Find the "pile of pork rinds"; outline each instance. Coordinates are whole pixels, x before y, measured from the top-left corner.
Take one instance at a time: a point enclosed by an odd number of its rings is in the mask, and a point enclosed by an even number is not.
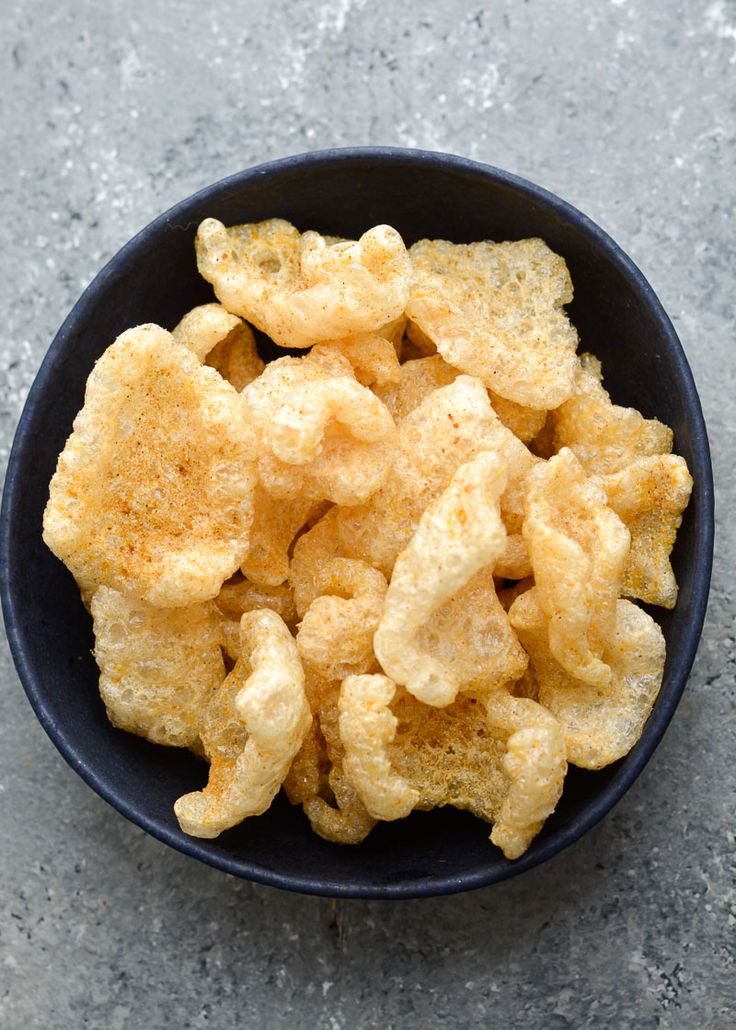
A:
[[[541,239],[462,245],[424,239],[407,250],[397,231],[381,224],[353,242],[300,231],[281,219],[229,228],[208,218],[196,234],[197,266],[220,300],[187,313],[172,332],[150,324],[127,330],[107,349],[88,378],[84,405],[58,462],[44,519],[44,540],[74,575],[93,618],[101,694],[112,724],[161,744],[191,749],[210,763],[207,783],[175,801],[175,813],[184,832],[209,839],[268,808],[280,786],[326,840],[356,844],[377,824],[443,805],[465,809],[492,824],[491,840],[511,859],[522,855],[560,799],[568,763],[596,770],[624,756],[638,740],[661,685],[666,650],[661,630],[635,600],[672,609],[678,592],[669,557],[693,484],[685,461],[672,453],[672,430],[610,400],[596,357],[577,354],[578,337],[563,308],[573,297],[568,267]],[[305,350],[263,365],[251,325],[280,346]]]

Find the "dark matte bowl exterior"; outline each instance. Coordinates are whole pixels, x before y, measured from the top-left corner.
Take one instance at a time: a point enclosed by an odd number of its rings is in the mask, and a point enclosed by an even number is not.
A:
[[[543,189],[498,169],[443,154],[382,148],[328,151],[292,157],[239,173],[205,189],[163,214],[123,247],[82,295],[56,336],[28,396],[10,457],[1,520],[2,599],[9,641],[21,681],[44,728],[67,761],[91,787],[137,825],[181,851],[235,875],[286,889],[330,896],[400,898],[449,893],[484,886],[525,871],[574,842],[607,813],[631,785],[655,749],[677,706],[696,652],[706,607],[712,556],[713,511],[711,466],[705,426],[691,372],[671,323],[644,277],[612,240],[583,214]],[[661,419],[674,429],[676,451],[685,457],[695,479],[694,493],[677,540],[673,559],[681,594],[675,611],[651,610],[667,638],[668,655],[663,688],[639,742],[626,758],[597,774],[571,768],[560,805],[524,857],[510,863],[487,841],[488,826],[464,813],[443,809],[379,827],[358,847],[329,845],[312,832],[304,815],[280,796],[266,814],[207,842],[182,834],[171,807],[178,795],[202,785],[205,767],[187,752],[155,746],[110,726],[98,694],[91,625],[70,574],[42,543],[41,524],[50,478],[83,399],[86,378],[102,351],[126,328],[150,321],[171,328],[188,308],[213,298],[209,287],[197,274],[193,245],[197,224],[210,215],[230,225],[278,216],[327,234],[354,237],[378,222],[395,225],[409,245],[422,236],[463,242],[541,237],[568,262],[576,292],[569,314],[580,332],[582,348],[603,359],[607,385],[615,401]]]

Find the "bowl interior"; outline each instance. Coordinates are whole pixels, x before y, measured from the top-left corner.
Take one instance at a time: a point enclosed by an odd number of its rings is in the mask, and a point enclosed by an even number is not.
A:
[[[293,158],[235,176],[197,194],[154,222],[123,249],[93,282],[63,325],[34,384],[20,424],[8,472],[3,523],[3,587],[8,634],[22,680],[41,721],[66,758],[98,792],[138,824],[179,849],[236,874],[288,888],[326,894],[385,897],[440,893],[488,884],[529,868],[574,840],[608,810],[637,775],[658,742],[680,696],[695,653],[707,597],[712,537],[712,499],[707,439],[692,378],[671,325],[640,273],[603,233],[578,212],[538,188],[493,169],[445,156],[397,151],[355,151]],[[196,270],[193,243],[198,221],[210,215],[232,224],[279,216],[326,233],[352,237],[383,221],[397,227],[409,244],[424,236],[461,242],[540,236],[567,260],[576,290],[570,314],[579,331],[582,348],[603,359],[606,384],[615,400],[662,419],[674,429],[676,451],[684,455],[695,477],[695,490],[672,558],[682,593],[675,612],[651,610],[667,637],[668,656],[664,687],[640,742],[625,760],[595,775],[571,768],[561,803],[527,854],[512,864],[487,842],[488,826],[454,809],[414,815],[400,823],[380,825],[362,846],[330,846],[312,833],[303,814],[279,797],[268,812],[210,842],[190,839],[180,832],[171,808],[177,796],[202,784],[205,767],[187,752],[157,747],[110,727],[98,694],[91,627],[72,578],[41,542],[41,521],[51,475],[83,398],[85,381],[96,359],[123,329],[152,321],[170,329],[191,306],[215,298]]]

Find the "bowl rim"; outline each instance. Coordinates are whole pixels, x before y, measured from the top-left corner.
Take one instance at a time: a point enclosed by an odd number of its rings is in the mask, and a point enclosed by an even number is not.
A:
[[[581,838],[611,810],[637,778],[656,749],[678,705],[694,660],[705,619],[712,565],[714,530],[714,505],[712,467],[706,427],[694,379],[680,341],[662,305],[644,275],[616,242],[584,213],[543,187],[492,165],[448,153],[407,148],[378,146],[334,148],[296,154],[243,169],[203,188],[164,211],[130,239],[107,262],[81,294],[54,337],[31,386],[18,423],[7,466],[0,519],[0,594],[10,650],[21,682],[40,724],[66,761],[94,791],[137,826],[178,851],[238,877],[290,891],[323,896],[382,899],[402,899],[443,895],[480,888],[518,875],[547,860]],[[112,276],[116,276],[158,232],[231,187],[290,169],[362,162],[367,159],[480,174],[510,188],[547,207],[597,242],[660,324],[668,352],[685,397],[694,454],[699,468],[697,485],[700,513],[695,540],[694,579],[689,619],[685,635],[684,661],[673,671],[657,710],[649,716],[639,743],[577,819],[538,841],[534,849],[500,869],[441,876],[428,881],[420,877],[386,885],[347,882],[279,872],[223,853],[207,851],[207,842],[182,835],[137,810],[90,764],[81,759],[45,702],[42,685],[36,682],[29,643],[18,603],[10,588],[11,549],[18,481],[23,473],[23,459],[30,440],[36,406],[62,358],[66,340],[86,317],[87,310]]]

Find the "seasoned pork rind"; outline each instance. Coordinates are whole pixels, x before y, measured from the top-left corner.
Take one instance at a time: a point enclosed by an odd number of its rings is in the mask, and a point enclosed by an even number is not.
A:
[[[601,382],[601,363],[590,354],[581,355],[573,395],[552,414],[554,448],[557,452],[563,447],[569,447],[589,474],[609,474],[622,470],[636,459],[652,455],[669,453],[672,448],[672,430],[655,419],[645,419],[637,410],[614,405]]]
[[[301,593],[317,565],[327,557],[341,556],[359,558],[378,569],[388,578],[399,553],[408,543],[427,505],[442,492],[458,467],[482,451],[492,451],[503,457],[508,473],[508,484],[501,501],[502,512],[521,523],[520,507],[525,479],[536,460],[519,440],[503,426],[493,411],[486,392],[478,379],[460,375],[453,383],[432,393],[399,424],[396,455],[385,482],[365,505],[330,510],[314,528],[297,541],[291,565],[291,578],[298,609]]]
[[[310,586],[314,595],[305,612],[297,634],[297,646],[305,666],[325,680],[341,680],[347,675],[367,672],[377,665],[373,650],[373,638],[380,621],[387,588],[386,580],[381,573],[362,561],[335,557],[320,565]]]
[[[319,341],[340,339],[357,333],[374,332],[403,315],[408,292],[410,272],[409,258],[399,233],[384,224],[370,229],[357,241],[330,242],[315,232],[300,234],[292,225],[280,219],[228,228],[213,218],[200,224],[196,240],[197,260],[200,273],[212,284],[220,301],[230,311],[245,318],[283,347],[308,347]]]
[[[214,597],[247,555],[253,511],[256,440],[234,389],[159,326],[147,325],[123,333],[98,361],[88,380],[85,402],[58,462],[44,516],[44,541],[84,585],[97,584],[130,593],[161,607],[182,607]]]
[[[241,567],[244,575],[253,582],[263,586],[278,586],[287,580],[289,573],[289,551],[298,533],[307,523],[312,515],[321,510],[319,503],[308,497],[275,498],[259,483],[254,493],[254,517],[250,535],[250,547]]]
[[[357,382],[349,361],[335,347],[316,347],[308,354],[300,358],[285,357],[270,363],[261,376],[244,390],[242,396],[248,417],[260,433],[262,446],[258,468],[262,485],[274,498],[327,499],[339,504],[361,503],[379,488],[387,474],[395,443],[396,429],[388,410],[371,391]]]
[[[209,703],[200,731],[201,740],[211,767],[205,789],[181,796],[174,805],[175,813],[184,832],[202,838],[213,838],[248,817],[260,814],[269,807],[309,729],[311,716],[304,690],[304,674],[294,641],[286,625],[275,612],[266,609],[247,613],[241,617],[241,658]]]
[[[400,382],[402,375],[396,347],[392,340],[376,333],[362,333],[332,343],[349,360],[356,378],[361,385],[368,386]]]
[[[622,471],[605,476],[601,480],[609,505],[628,527],[631,535],[631,547],[624,572],[622,594],[653,604],[673,609],[677,599],[677,584],[669,559],[692,489],[693,481],[683,458],[668,453],[635,460]]]
[[[445,490],[425,510],[413,536],[396,560],[381,619],[374,641],[375,652],[385,672],[420,700],[440,708],[454,701],[461,684],[452,676],[451,669],[419,645],[418,634],[436,610],[455,595],[481,568],[493,566],[503,550],[507,536],[500,515],[500,498],[506,486],[505,461],[494,452],[483,452],[458,468]],[[456,642],[462,647],[462,638]]]
[[[413,281],[406,314],[435,345],[445,360],[465,373],[479,377],[495,394],[521,405],[542,410],[555,408],[572,394],[576,362],[577,335],[561,306],[572,301],[572,285],[564,260],[550,250],[542,240],[530,239],[506,243],[484,242],[460,245],[442,241],[421,240],[410,249]]]
[[[110,720],[115,726],[144,737],[155,743],[184,747],[195,746],[208,701],[226,677],[222,654],[223,634],[221,616],[212,602],[174,609],[161,609],[103,586],[96,591],[91,602],[95,639],[95,657],[100,670],[99,689]]]
[[[298,621],[292,591],[288,583],[272,587],[256,584],[237,574],[225,583],[214,601],[223,618],[222,628],[224,636],[224,647],[229,658],[234,662],[240,657],[240,620],[244,613],[268,608],[280,616],[293,632]]]
[[[187,312],[172,331],[173,337],[196,355],[203,362],[209,353],[234,330],[243,325],[242,320],[229,312],[221,304],[209,303],[194,308]]]
[[[189,311],[172,331],[174,338],[196,354],[199,359],[215,369],[239,391],[260,375],[265,366],[258,353],[253,332],[240,318],[231,314],[219,304],[204,304]]]
[[[661,687],[665,656],[665,643],[660,629],[648,614],[629,601],[617,601],[614,627],[602,650],[602,659],[611,671],[610,681],[605,686],[595,686],[571,677],[552,654],[549,645],[546,616],[542,608],[537,589],[530,589],[517,598],[510,609],[510,620],[530,657],[540,703],[554,715],[562,728],[569,762],[587,769],[599,769],[626,755],[638,740]]]
[[[611,672],[602,657],[604,642],[610,638],[615,623],[616,606],[630,543],[629,532],[616,514],[607,505],[607,498],[601,486],[588,478],[572,452],[565,447],[559,454],[535,467],[528,476],[523,533],[530,555],[539,603],[548,620],[548,633],[551,652],[570,675],[594,686],[604,686],[611,680]]]

